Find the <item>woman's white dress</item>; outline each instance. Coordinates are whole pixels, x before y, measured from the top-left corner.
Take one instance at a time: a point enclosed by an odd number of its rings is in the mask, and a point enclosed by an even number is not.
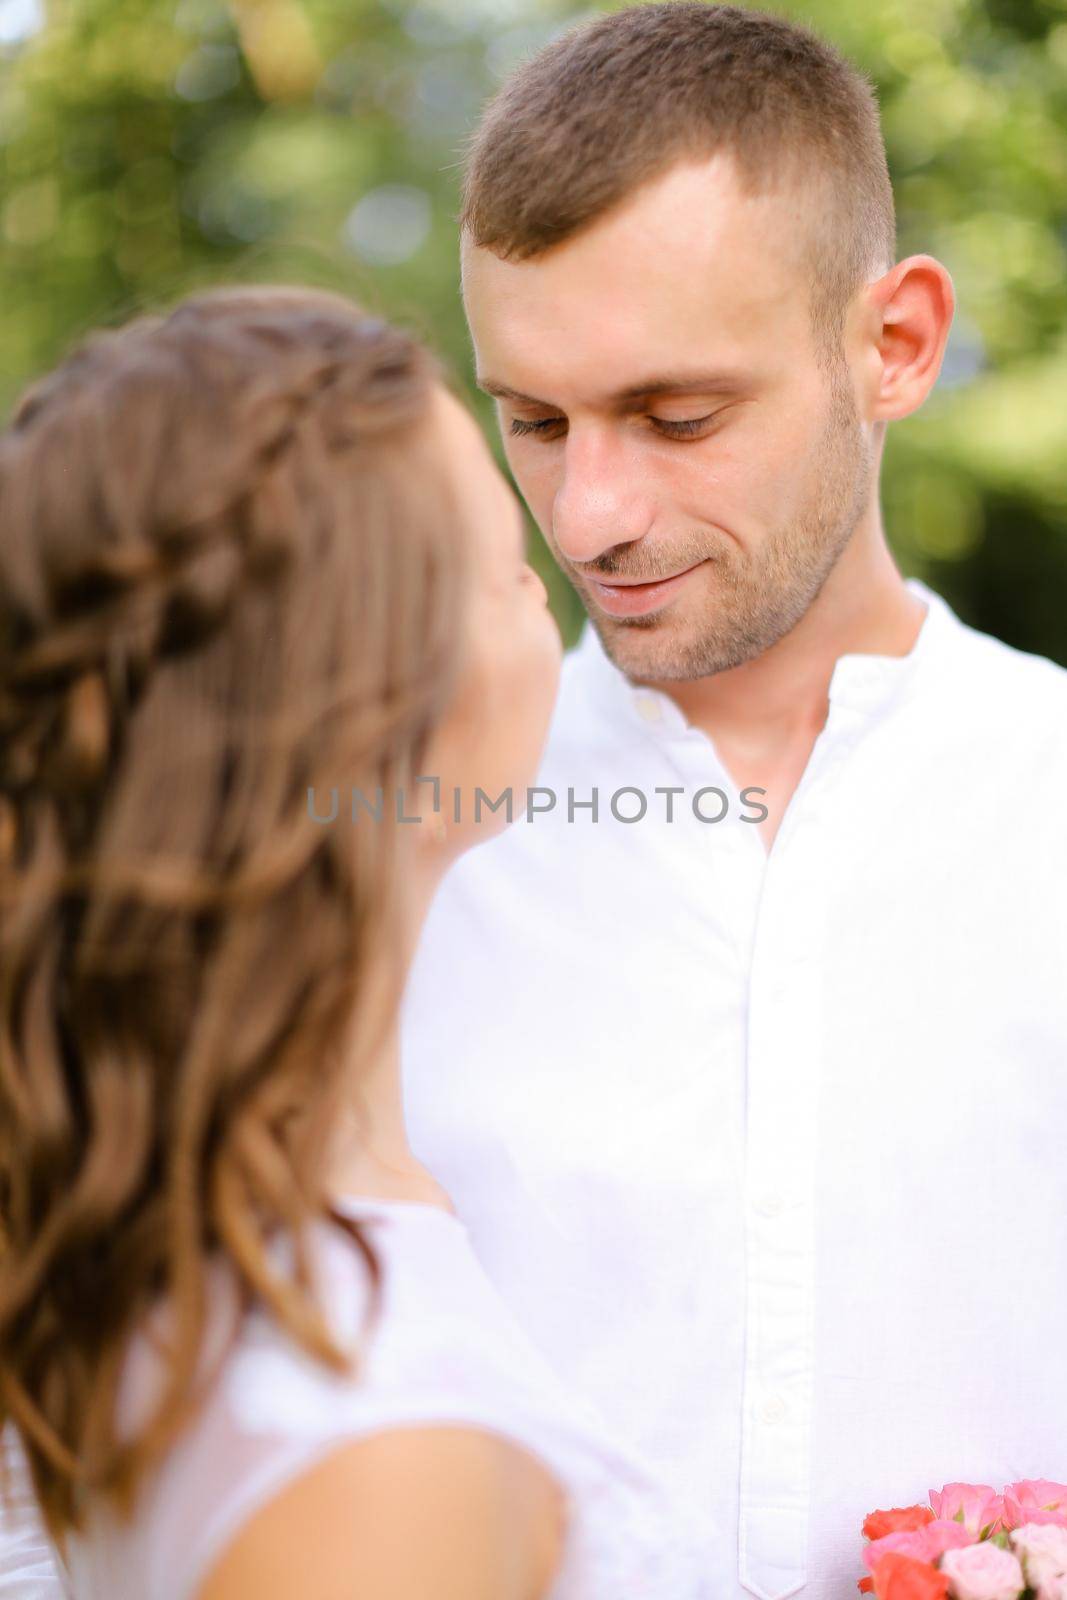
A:
[[[724,1590],[724,1573],[708,1571],[706,1530],[697,1530],[633,1456],[610,1438],[594,1412],[561,1384],[518,1326],[479,1265],[463,1221],[433,1204],[358,1197],[338,1208],[363,1222],[383,1264],[382,1309],[356,1376],[335,1375],[298,1349],[263,1311],[247,1317],[203,1408],[144,1486],[131,1523],[100,1509],[70,1545],[56,1592],[82,1600],[191,1600],[212,1564],[246,1521],[312,1464],[344,1442],[400,1426],[438,1423],[487,1429],[524,1447],[545,1462],[564,1492],[567,1514],[562,1556],[550,1600],[711,1600]],[[335,1336],[355,1347],[369,1293],[366,1267],[354,1241],[324,1225],[314,1237],[315,1276]],[[149,1339],[139,1337],[126,1368],[120,1416],[135,1418],[155,1390],[158,1358]]]

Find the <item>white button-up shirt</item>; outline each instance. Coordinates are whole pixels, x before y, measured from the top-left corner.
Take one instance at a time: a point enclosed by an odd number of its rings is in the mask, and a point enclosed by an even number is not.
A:
[[[827,719],[769,853],[713,744],[663,692],[634,687],[607,657],[590,623],[569,655],[538,785],[555,795],[454,865],[430,913],[405,1000],[401,1035],[412,1146],[448,1188],[493,1279],[550,1357],[696,1508],[706,1530],[709,1569],[725,1571],[721,1595],[855,1600],[863,1516],[874,1507],[912,1503],[943,1483],[1067,1475],[1067,671],[966,627],[939,596],[910,579],[929,610],[909,656],[844,655],[834,666]]]

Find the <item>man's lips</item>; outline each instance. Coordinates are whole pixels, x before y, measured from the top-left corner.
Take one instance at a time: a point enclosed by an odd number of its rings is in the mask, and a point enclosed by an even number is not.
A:
[[[615,616],[627,616],[644,614],[655,610],[672,598],[686,579],[704,563],[699,562],[665,578],[648,582],[636,582],[624,579],[608,582],[590,578],[589,583],[594,597],[602,609]]]

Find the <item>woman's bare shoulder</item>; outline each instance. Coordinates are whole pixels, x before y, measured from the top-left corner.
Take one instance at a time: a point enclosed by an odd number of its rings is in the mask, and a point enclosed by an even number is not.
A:
[[[293,1600],[421,1600],[541,1600],[548,1590],[559,1561],[563,1527],[563,1497],[549,1469],[532,1454],[499,1433],[476,1427],[414,1425],[394,1428],[338,1446],[253,1515],[219,1559],[198,1592],[197,1600]]]

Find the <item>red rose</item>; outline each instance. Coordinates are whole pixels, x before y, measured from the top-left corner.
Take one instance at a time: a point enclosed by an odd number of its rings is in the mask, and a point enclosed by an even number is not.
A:
[[[949,1577],[930,1564],[890,1551],[879,1561],[873,1575],[876,1600],[946,1600],[950,1593]]]
[[[918,1530],[934,1519],[934,1511],[927,1505],[915,1505],[909,1507],[874,1511],[865,1520],[862,1531],[866,1537],[873,1541],[893,1532]]]

